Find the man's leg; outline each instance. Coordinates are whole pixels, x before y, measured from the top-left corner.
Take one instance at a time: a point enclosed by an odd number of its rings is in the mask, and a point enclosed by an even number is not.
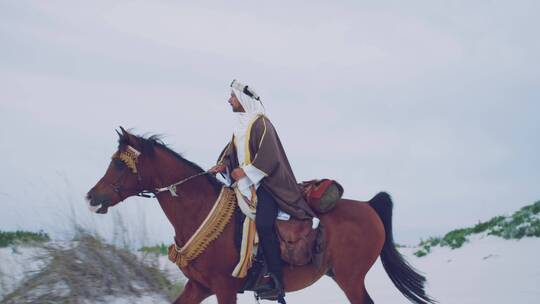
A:
[[[259,237],[260,242],[267,264],[269,273],[275,276],[275,277],[283,289],[283,280],[282,263],[279,245],[279,241],[276,234],[275,226],[275,222],[278,212],[278,207],[273,197],[261,186],[257,189],[257,200],[256,227]]]

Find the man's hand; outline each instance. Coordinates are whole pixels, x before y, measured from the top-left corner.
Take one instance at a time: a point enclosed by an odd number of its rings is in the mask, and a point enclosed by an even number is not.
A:
[[[242,168],[237,168],[232,171],[231,176],[235,181],[237,181],[243,177],[247,176]]]
[[[208,172],[215,175],[215,174],[223,172],[226,170],[226,166],[222,164],[218,164],[212,167],[212,168],[208,170]]]

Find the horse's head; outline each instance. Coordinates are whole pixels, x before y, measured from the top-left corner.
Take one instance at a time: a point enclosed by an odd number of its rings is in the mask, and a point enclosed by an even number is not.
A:
[[[140,171],[144,165],[142,152],[144,147],[139,138],[129,133],[120,126],[122,133],[117,132],[119,136],[119,145],[118,149],[113,155],[110,163],[105,174],[87,194],[87,200],[91,211],[103,214],[107,213],[108,208],[115,205],[129,197],[137,194],[144,190]]]

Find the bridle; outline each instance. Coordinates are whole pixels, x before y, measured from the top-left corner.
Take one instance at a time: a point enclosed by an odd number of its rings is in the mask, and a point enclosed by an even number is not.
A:
[[[152,197],[153,191],[145,190],[138,190],[143,188],[141,185],[141,178],[139,173],[135,173],[137,174],[137,187],[135,188],[126,188],[121,186],[121,185],[125,178],[128,172],[124,171],[114,182],[110,184],[114,192],[118,194],[119,196],[123,197],[123,192],[129,191],[132,190],[139,191],[134,195],[141,197],[150,198],[155,197],[155,193]]]
[[[151,198],[152,191],[144,190],[138,190],[143,188],[141,185],[141,181],[142,179],[136,165],[141,152],[129,145],[128,145],[126,150],[121,152],[119,151],[115,153],[112,157],[113,159],[117,159],[121,161],[129,168],[132,173],[137,175],[137,189],[129,188],[125,188],[121,186],[122,183],[126,177],[128,171],[124,170],[120,176],[112,183],[110,185],[115,193],[116,193],[121,197],[123,197],[123,192],[133,190],[137,191],[136,196]]]
[[[137,191],[136,196],[148,198],[154,198],[161,192],[169,191],[173,197],[178,197],[177,187],[195,178],[210,173],[207,171],[198,173],[183,179],[166,187],[156,188],[153,190],[144,190],[141,184],[142,180],[140,173],[137,167],[138,158],[141,154],[141,152],[129,145],[125,151],[115,153],[112,158],[121,160],[129,168],[132,173],[137,175],[137,189],[131,189],[123,188],[120,182],[123,182],[128,172],[125,170],[114,182],[110,184],[114,192],[118,194],[122,197],[122,192],[133,190]]]

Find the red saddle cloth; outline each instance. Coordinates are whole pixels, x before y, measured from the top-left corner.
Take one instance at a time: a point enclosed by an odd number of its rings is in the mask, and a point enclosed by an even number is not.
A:
[[[334,180],[328,179],[314,179],[316,180],[305,181],[300,184],[303,189],[304,196],[309,206],[317,213],[324,213],[328,212],[334,208],[337,202],[342,196],[344,191],[342,186]]]

